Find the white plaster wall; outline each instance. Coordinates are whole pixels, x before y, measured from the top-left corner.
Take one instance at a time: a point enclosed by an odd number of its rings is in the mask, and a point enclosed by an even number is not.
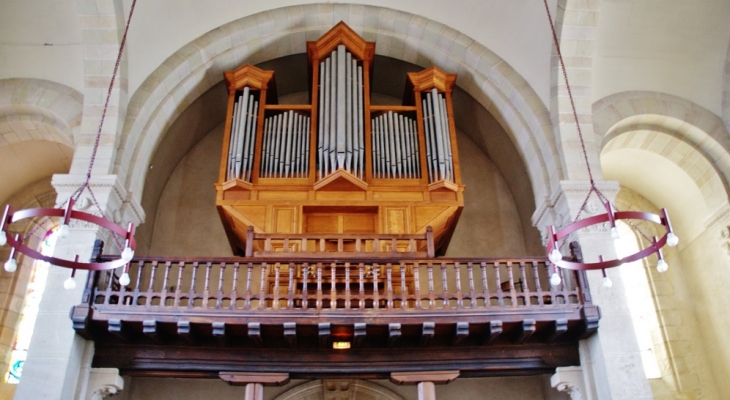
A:
[[[641,90],[672,94],[692,101],[712,111],[718,115],[722,115],[722,92],[725,86],[723,73],[730,34],[730,2],[723,0],[627,0],[623,1],[602,1],[600,10],[593,63],[593,101],[624,91]]]

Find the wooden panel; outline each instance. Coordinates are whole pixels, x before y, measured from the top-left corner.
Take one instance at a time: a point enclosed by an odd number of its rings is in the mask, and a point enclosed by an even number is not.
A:
[[[307,233],[339,233],[338,215],[332,214],[309,213],[305,214],[305,218],[303,231]]]
[[[297,207],[274,207],[274,232],[279,233],[296,233],[297,211]]]
[[[223,192],[223,201],[227,201],[250,200],[251,196],[251,192],[249,191],[239,191],[231,190]]]
[[[319,201],[325,200],[357,201],[366,201],[366,192],[335,192],[319,191],[315,193],[315,199]]]
[[[377,192],[373,193],[373,200],[383,200],[406,201],[423,201],[423,192],[407,192],[399,191],[397,192]]]
[[[307,192],[295,191],[261,191],[258,195],[259,200],[291,200],[302,201],[307,200],[308,194]]]
[[[252,223],[256,227],[263,230],[266,226],[266,216],[267,206],[234,206],[233,209],[241,216]]]
[[[410,231],[408,212],[408,207],[385,207],[385,229],[386,233],[391,234],[409,233]]]
[[[378,218],[377,214],[342,214],[343,224],[343,233],[377,233],[377,222]]]
[[[414,207],[416,228],[417,231],[425,228],[426,226],[433,225],[432,221],[449,208],[447,207],[433,207],[426,206],[422,207]]]
[[[457,193],[451,192],[431,192],[430,195],[432,201],[436,202],[457,201]]]

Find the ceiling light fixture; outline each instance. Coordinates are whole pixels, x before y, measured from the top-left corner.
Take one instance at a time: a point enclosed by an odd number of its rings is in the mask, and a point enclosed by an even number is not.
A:
[[[596,186],[588,159],[587,152],[568,78],[562,55],[547,0],[543,0],[548,19],[571,106],[590,183],[590,189],[574,221],[556,232],[554,225],[549,227],[546,250],[549,259],[553,266],[553,272],[550,279],[550,283],[555,286],[560,285],[561,279],[556,267],[580,271],[601,269],[604,279],[603,283],[605,287],[612,287],[612,281],[606,276],[605,269],[619,266],[627,262],[637,261],[656,252],[658,260],[657,267],[658,272],[664,272],[669,268],[663,257],[661,249],[664,245],[677,246],[679,239],[673,231],[666,209],[661,209],[660,215],[646,212],[634,211],[617,211],[606,197]],[[560,241],[578,230],[595,225],[608,223],[612,240],[619,240],[620,236],[616,224],[616,220],[643,220],[662,225],[666,232],[660,239],[654,238],[649,246],[635,253],[619,259],[605,260],[600,255],[598,262],[589,263],[580,261],[572,261],[563,257],[560,248]],[[579,219],[593,192],[604,205],[606,213],[593,216],[583,219]]]

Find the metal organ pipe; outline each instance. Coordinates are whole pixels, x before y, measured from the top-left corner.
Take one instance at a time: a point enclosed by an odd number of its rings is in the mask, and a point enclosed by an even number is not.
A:
[[[339,45],[319,66],[320,85],[319,90],[319,120],[317,134],[317,156],[319,179],[324,177],[341,168],[362,179],[364,166],[364,131],[363,70],[359,63],[344,45]]]
[[[389,111],[373,118],[371,124],[373,131],[373,148],[372,152],[373,176],[379,179],[396,179],[400,178],[411,179],[420,179],[420,160],[418,154],[418,147],[416,121],[409,116]]]
[[[253,143],[255,143],[258,107],[259,103],[254,94],[251,94],[249,87],[244,87],[242,93],[235,101],[229,141],[228,157],[227,180],[236,179],[240,179],[246,181],[250,181],[253,156]]]
[[[434,182],[442,180],[454,181],[453,164],[453,155],[451,147],[451,139],[445,98],[440,95],[437,89],[433,88],[430,92],[426,92],[423,102],[423,113],[426,141],[426,146],[429,177],[429,182]]]
[[[308,176],[309,163],[308,159],[309,155],[310,117],[290,110],[267,117],[264,123],[264,133],[262,147],[261,177],[268,178],[304,178]]]

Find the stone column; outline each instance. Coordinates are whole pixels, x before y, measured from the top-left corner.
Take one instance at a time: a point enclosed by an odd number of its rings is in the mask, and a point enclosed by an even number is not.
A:
[[[93,354],[93,342],[88,342],[76,334],[72,327],[69,310],[80,303],[88,273],[84,271],[76,271],[76,289],[65,290],[62,283],[72,274],[69,269],[58,267],[51,267],[46,285],[22,378],[15,395],[15,399],[77,399],[86,384]],[[122,225],[122,221],[138,224],[144,217],[141,206],[124,201],[128,196],[115,175],[107,175],[92,178],[90,185],[106,217]],[[94,225],[72,219],[69,237],[59,239],[54,252],[55,257],[72,260],[77,254],[80,260],[90,260],[95,238],[107,232]],[[58,205],[66,200],[85,179],[85,175],[54,175],[53,184],[58,194]],[[99,210],[93,205],[86,191],[80,198],[75,209],[99,215]],[[102,238],[107,240],[109,252],[115,248],[110,239]]]
[[[263,384],[259,383],[248,383],[245,387],[245,395],[244,400],[263,400]]]
[[[418,392],[418,400],[436,400],[435,391],[435,384],[446,384],[456,379],[459,375],[461,371],[428,371],[424,372],[398,372],[391,373],[390,381],[400,385],[407,384],[416,384]]]
[[[84,400],[100,400],[107,396],[118,394],[124,387],[124,382],[121,376],[119,376],[119,370],[114,368],[93,368],[90,373],[89,380]]]
[[[587,275],[593,302],[600,307],[601,315],[598,332],[580,343],[581,364],[585,378],[585,398],[599,400],[620,399],[649,399],[653,398],[648,381],[645,377],[639,349],[633,328],[633,324],[625,294],[625,286],[619,272],[615,268],[606,272],[614,284],[610,289],[602,286],[602,275],[600,271],[588,271]],[[562,181],[559,188],[549,201],[549,205],[541,205],[535,214],[533,222],[541,231],[545,240],[548,225],[552,224],[559,228],[565,226],[573,221],[585,199],[591,184],[585,181]],[[576,240],[580,242],[585,262],[597,262],[600,254],[606,259],[615,259],[615,249],[607,226],[592,226],[577,232],[574,237],[567,241]],[[598,182],[597,186],[605,196],[612,200],[619,190],[617,182]],[[580,218],[605,212],[602,204],[593,196]],[[563,248],[563,254],[567,255],[568,251]]]

